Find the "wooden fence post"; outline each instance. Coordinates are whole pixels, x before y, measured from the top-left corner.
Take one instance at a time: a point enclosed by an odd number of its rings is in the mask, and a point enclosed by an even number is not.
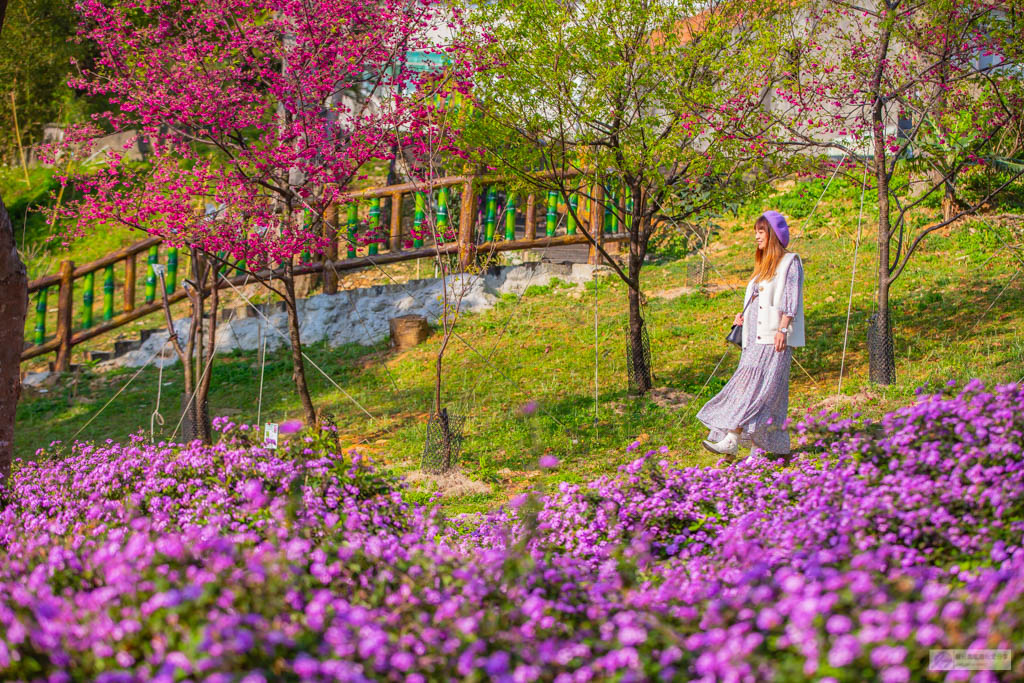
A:
[[[532,193],[528,195],[524,217],[525,240],[530,241],[536,239],[536,230],[535,209],[536,195]]]
[[[67,260],[61,262],[60,269],[60,280],[58,298],[58,306],[56,336],[59,341],[54,369],[59,372],[69,371],[70,365],[72,328],[73,290],[73,280],[74,262]]]
[[[461,271],[465,272],[468,268],[473,259],[474,243],[473,245],[475,222],[477,211],[477,200],[472,180],[464,181],[462,193],[458,233],[459,266]]]
[[[123,310],[127,313],[135,309],[136,279],[136,257],[134,253],[131,253],[126,256],[125,263],[125,278],[123,294],[124,301]]]
[[[402,201],[403,193],[399,191],[391,194],[391,210],[389,240],[389,249],[393,252],[401,251],[401,221]]]
[[[598,245],[603,247],[604,243],[604,190],[603,185],[599,183],[594,183],[590,205],[589,229],[591,235]],[[597,247],[592,244],[590,250],[589,263],[594,266],[601,265],[602,261],[602,256]]]

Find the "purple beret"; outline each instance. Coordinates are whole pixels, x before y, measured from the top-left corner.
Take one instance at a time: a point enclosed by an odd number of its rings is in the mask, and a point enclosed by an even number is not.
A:
[[[763,213],[763,216],[767,221],[783,247],[788,247],[790,238],[788,225],[784,216],[776,210],[768,210]]]

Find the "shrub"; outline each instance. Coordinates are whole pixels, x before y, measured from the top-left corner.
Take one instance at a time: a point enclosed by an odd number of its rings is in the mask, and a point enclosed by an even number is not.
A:
[[[957,192],[965,206],[970,206],[976,204],[1011,180],[1015,173],[1009,170],[978,165],[969,167],[962,172],[957,180]],[[1006,212],[1017,213],[1024,211],[1024,181],[1010,182],[1008,186],[996,195],[991,205],[987,210],[998,213]]]

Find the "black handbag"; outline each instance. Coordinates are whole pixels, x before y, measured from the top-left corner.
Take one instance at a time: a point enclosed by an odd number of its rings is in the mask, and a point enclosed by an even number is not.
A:
[[[726,337],[726,341],[735,345],[738,347],[742,348],[742,334],[743,326],[734,324]]]
[[[742,348],[742,336],[743,326],[734,324],[726,337],[726,341],[735,345],[738,347]],[[746,310],[753,300],[753,296],[745,306],[741,315],[745,315]]]

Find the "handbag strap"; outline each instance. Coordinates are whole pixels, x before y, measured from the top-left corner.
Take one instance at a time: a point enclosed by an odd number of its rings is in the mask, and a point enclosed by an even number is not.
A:
[[[754,298],[753,293],[750,298],[746,303],[741,313],[741,315],[745,315],[746,310],[747,310],[755,297]],[[757,291],[756,288],[752,291]]]

